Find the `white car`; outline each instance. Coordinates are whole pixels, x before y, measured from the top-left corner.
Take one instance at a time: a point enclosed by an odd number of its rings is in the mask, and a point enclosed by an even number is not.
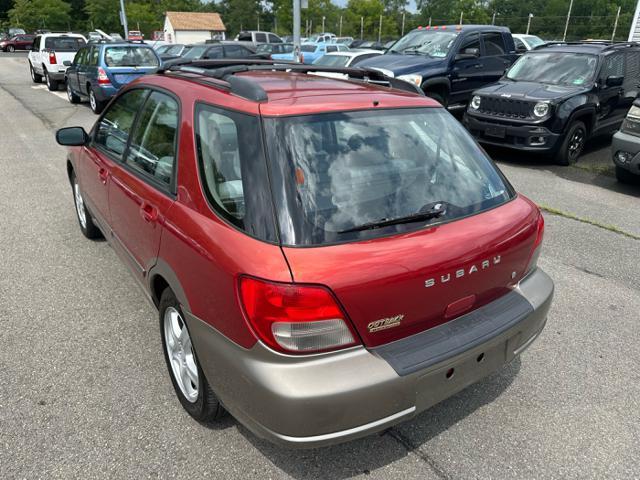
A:
[[[383,52],[375,50],[369,50],[364,49],[360,50],[339,51],[328,53],[319,58],[312,63],[315,65],[330,67],[336,67],[340,68],[345,67],[355,67],[359,63],[369,58],[381,55]]]
[[[72,62],[78,50],[86,44],[86,38],[80,34],[66,33],[50,33],[38,35],[34,40],[33,47],[28,56],[31,77],[34,83],[39,83],[45,78],[48,89],[52,91],[57,91],[60,83],[64,83],[65,73],[67,68],[64,64],[65,61]]]
[[[522,34],[513,34],[512,36],[514,40],[515,45],[518,52],[523,53],[545,43],[542,39],[534,35]]]

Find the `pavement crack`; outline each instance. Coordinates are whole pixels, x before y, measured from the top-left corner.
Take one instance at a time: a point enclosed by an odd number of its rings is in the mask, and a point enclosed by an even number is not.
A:
[[[451,478],[438,464],[438,463],[427,454],[420,450],[417,445],[413,444],[410,439],[394,428],[390,428],[385,433],[395,440],[409,452],[413,453],[430,467],[431,469],[438,478],[444,480],[450,480]]]
[[[618,234],[634,240],[640,240],[640,235],[625,231],[616,226],[602,223],[595,220],[582,217],[542,204],[538,204],[539,208],[543,211],[547,213],[559,216],[586,224]]]

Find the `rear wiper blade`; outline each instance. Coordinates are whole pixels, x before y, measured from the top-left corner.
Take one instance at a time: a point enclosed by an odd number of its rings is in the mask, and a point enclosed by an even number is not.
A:
[[[340,234],[375,229],[393,225],[410,223],[437,218],[446,214],[446,205],[442,202],[434,202],[428,210],[424,210],[414,214],[389,219],[385,218],[375,221],[366,223],[343,230],[339,231]]]

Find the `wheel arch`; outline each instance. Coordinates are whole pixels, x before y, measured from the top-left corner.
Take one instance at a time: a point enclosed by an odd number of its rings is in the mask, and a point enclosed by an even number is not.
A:
[[[162,293],[166,288],[170,288],[183,308],[191,312],[191,308],[188,299],[176,273],[167,262],[162,259],[158,258],[155,264],[150,270],[148,274],[148,288],[152,301],[156,307],[158,307]]]
[[[575,112],[570,116],[569,121],[565,125],[564,131],[566,133],[572,124],[576,121],[582,121],[585,125],[587,129],[587,135],[590,136],[594,129],[596,117],[595,109],[587,108],[589,109],[581,109]]]
[[[434,78],[430,78],[426,80],[422,83],[421,87],[424,92],[430,91],[444,94],[447,98],[450,93],[451,89],[450,82],[446,77],[436,77]]]

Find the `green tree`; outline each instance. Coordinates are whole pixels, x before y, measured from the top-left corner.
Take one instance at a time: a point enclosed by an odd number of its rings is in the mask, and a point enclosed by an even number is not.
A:
[[[21,27],[28,31],[33,31],[40,28],[47,28],[53,30],[65,30],[69,28],[71,18],[69,13],[71,9],[70,4],[61,0],[16,0],[12,9],[9,10],[9,20],[11,25]]]
[[[119,0],[86,0],[84,9],[87,15],[88,28],[102,30],[108,33],[113,32],[123,32],[119,17]]]
[[[258,21],[261,16],[263,8],[260,0],[223,0],[221,4],[221,10],[223,21],[227,30],[227,37],[235,36],[240,30],[253,30],[257,29]]]

